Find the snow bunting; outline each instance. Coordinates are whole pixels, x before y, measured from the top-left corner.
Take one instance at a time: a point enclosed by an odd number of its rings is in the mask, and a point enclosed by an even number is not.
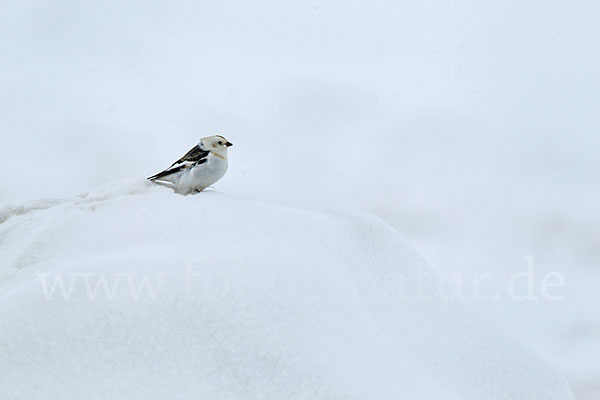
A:
[[[195,146],[182,157],[165,170],[148,178],[151,181],[174,188],[177,193],[183,194],[187,194],[201,191],[213,184],[223,177],[228,167],[227,154],[227,148],[233,145],[222,136],[217,135],[206,137],[201,139],[199,143]]]

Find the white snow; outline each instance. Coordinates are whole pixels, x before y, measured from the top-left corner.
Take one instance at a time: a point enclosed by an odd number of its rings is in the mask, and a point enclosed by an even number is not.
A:
[[[431,268],[391,227],[375,217],[313,211],[248,200],[228,194],[208,191],[194,196],[180,196],[165,188],[138,181],[117,183],[73,199],[47,201],[1,210],[0,232],[0,386],[3,399],[199,399],[539,399],[572,399],[569,385],[545,360],[489,323],[481,313],[463,303],[444,301],[439,295],[436,281],[422,279]],[[65,287],[52,285],[62,279]]]
[[[309,208],[374,213],[407,237],[437,272],[444,274],[492,274],[480,289],[485,300],[471,302],[471,306],[524,343],[529,351],[539,352],[568,379],[578,400],[600,400],[600,246],[599,242],[600,156],[600,61],[598,1],[559,2],[455,2],[375,0],[371,1],[274,1],[229,2],[220,0],[104,0],[100,2],[66,0],[4,0],[0,23],[0,160],[5,168],[0,187],[0,222],[10,215],[54,214],[64,201],[23,203],[32,199],[72,196],[116,180],[148,177],[179,157],[203,136],[220,132],[233,142],[228,171],[216,188],[246,198]],[[505,296],[496,301],[512,275],[525,269],[524,256],[533,256],[537,287],[543,274],[558,272],[566,279],[561,301],[515,301]],[[21,225],[11,232],[9,261],[0,258],[0,269],[10,265],[28,265],[62,242],[64,237],[46,237],[48,227]],[[33,250],[26,244],[36,240],[49,246]],[[12,267],[5,276],[18,276]]]

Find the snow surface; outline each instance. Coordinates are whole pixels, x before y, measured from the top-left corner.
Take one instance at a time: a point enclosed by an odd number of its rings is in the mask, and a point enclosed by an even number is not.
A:
[[[433,281],[420,279],[431,268],[391,227],[375,217],[311,211],[259,202],[211,191],[192,196],[180,196],[165,188],[138,181],[115,183],[74,199],[39,201],[19,207],[7,207],[0,211],[0,380],[2,399],[189,399],[399,399],[572,399],[568,383],[537,355],[484,320],[483,316],[464,303],[442,301]],[[57,285],[51,295],[52,282],[63,277],[65,297]]]
[[[600,156],[600,40],[600,1],[548,2],[509,0],[499,2],[394,0],[336,1],[108,0],[97,2],[67,0],[4,0],[0,21],[0,159],[5,167],[0,190],[0,204],[81,193],[115,180],[147,177],[184,154],[200,137],[219,132],[232,140],[229,170],[216,187],[242,197],[291,205],[374,213],[411,240],[433,268],[444,274],[491,273],[489,284],[482,286],[481,312],[546,358],[568,378],[578,400],[600,400],[600,233]],[[556,270],[566,277],[565,298],[559,302],[496,300],[494,295],[503,291],[510,276],[523,270],[523,256],[534,256],[536,277]],[[24,210],[20,205],[6,214]]]

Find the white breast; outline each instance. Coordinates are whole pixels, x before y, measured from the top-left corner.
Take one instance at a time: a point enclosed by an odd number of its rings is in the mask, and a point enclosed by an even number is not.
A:
[[[211,152],[207,157],[207,161],[204,163],[190,169],[188,174],[181,177],[178,190],[183,193],[190,193],[196,191],[200,191],[213,184],[223,177],[227,170],[228,164],[226,159],[216,155]]]

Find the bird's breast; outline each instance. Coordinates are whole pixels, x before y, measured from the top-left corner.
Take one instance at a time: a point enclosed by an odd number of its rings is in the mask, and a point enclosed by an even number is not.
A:
[[[213,184],[223,177],[227,170],[228,163],[225,158],[218,157],[211,153],[207,158],[206,162],[193,168],[192,174],[193,186],[200,190]]]

